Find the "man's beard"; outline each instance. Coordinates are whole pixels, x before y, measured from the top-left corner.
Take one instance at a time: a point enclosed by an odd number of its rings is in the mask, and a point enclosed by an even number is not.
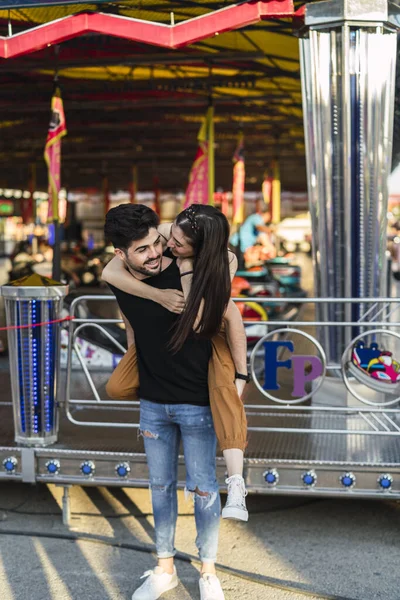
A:
[[[149,276],[153,276],[157,275],[161,272],[162,264],[162,260],[160,260],[159,267],[157,270],[152,270],[146,269],[146,263],[148,263],[153,262],[150,260],[145,262],[143,266],[141,267],[134,265],[126,258],[126,263],[130,271],[132,271],[135,273],[139,273],[143,275]],[[160,255],[159,260],[161,257]]]

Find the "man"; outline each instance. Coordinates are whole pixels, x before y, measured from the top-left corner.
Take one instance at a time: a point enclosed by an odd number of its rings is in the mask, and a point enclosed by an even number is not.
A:
[[[266,204],[264,205],[255,213],[249,216],[240,227],[239,231],[232,235],[230,241],[233,246],[239,246],[241,254],[244,254],[247,250],[258,242],[264,245],[268,245],[271,244],[270,240],[271,226],[270,228],[271,214]]]
[[[132,600],[156,600],[165,592],[177,586],[178,582],[173,560],[175,552],[174,541],[177,516],[177,471],[180,440],[183,444],[187,475],[186,488],[193,493],[197,533],[196,542],[202,564],[199,585],[202,600],[224,600],[224,595],[215,571],[220,513],[220,501],[216,476],[216,441],[208,395],[208,364],[211,354],[211,341],[189,337],[178,352],[172,353],[169,347],[177,315],[154,302],[128,294],[110,285],[128,325],[128,335],[136,343],[140,380],[141,407],[140,412],[140,432],[143,436],[149,471],[155,524],[158,565],[132,596]],[[128,204],[111,209],[106,216],[105,235],[113,244],[119,257],[124,261],[132,276],[160,289],[181,289],[181,274],[175,260],[163,256],[161,237],[157,230],[158,218],[152,210],[144,206]]]

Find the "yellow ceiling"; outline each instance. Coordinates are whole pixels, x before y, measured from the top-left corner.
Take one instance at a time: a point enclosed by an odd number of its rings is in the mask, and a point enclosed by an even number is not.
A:
[[[244,129],[247,152],[247,169],[252,180],[261,175],[279,140],[281,156],[286,156],[287,165],[282,165],[282,180],[289,187],[304,187],[305,179],[298,41],[292,30],[291,20],[266,21],[238,30],[221,34],[175,51],[167,50],[103,36],[86,35],[60,45],[58,78],[62,86],[69,134],[63,142],[64,165],[74,165],[68,173],[78,174],[81,164],[86,170],[110,167],[126,170],[121,161],[138,160],[160,170],[165,159],[165,179],[170,178],[172,187],[179,176],[186,178],[196,147],[197,132],[211,92],[216,104],[215,112],[217,159],[221,161],[218,171],[223,188],[230,176],[231,160],[239,129]],[[47,103],[56,64],[53,48],[21,58],[3,61],[1,69],[11,78],[8,85],[13,86],[14,73],[22,73],[20,95],[32,85],[40,87],[41,95],[37,100],[37,107],[27,105],[24,120],[19,120],[19,110],[5,103],[12,115],[5,113],[8,125],[4,121],[0,126],[14,133],[7,141],[10,151],[8,156],[16,170],[19,158],[42,161],[42,139],[48,117],[42,106]],[[175,23],[207,13],[217,4],[216,0],[199,1],[183,0],[134,0],[127,2],[59,6],[10,11],[14,32],[80,12],[101,11],[156,22],[170,23],[170,12],[174,12]],[[0,11],[0,34],[7,35],[8,11]],[[21,128],[26,123],[26,145]],[[235,3],[221,0],[219,6]],[[36,125],[36,117],[41,119],[40,127]],[[108,153],[119,159],[107,158]],[[35,101],[35,87],[31,92]]]

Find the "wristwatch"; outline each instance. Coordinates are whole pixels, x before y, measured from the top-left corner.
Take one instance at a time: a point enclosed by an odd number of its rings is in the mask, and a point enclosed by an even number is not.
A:
[[[249,383],[251,380],[251,376],[248,374],[243,374],[236,372],[235,373],[235,379],[238,379],[246,381],[246,383]]]

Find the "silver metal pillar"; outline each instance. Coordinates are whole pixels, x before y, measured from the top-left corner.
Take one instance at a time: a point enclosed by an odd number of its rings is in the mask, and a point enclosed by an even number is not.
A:
[[[15,441],[20,444],[30,446],[46,446],[56,442],[58,434],[59,375],[60,359],[59,355],[60,323],[56,321],[60,318],[63,299],[68,292],[68,287],[49,279],[35,274],[1,287],[1,295],[5,298],[6,320],[9,327],[8,338],[15,433]],[[34,471],[33,454],[27,452],[23,461],[23,471],[29,479]]]
[[[313,230],[313,253],[316,296],[325,297],[377,297],[386,295],[386,220],[388,193],[387,180],[391,167],[397,34],[400,23],[399,0],[395,4],[384,0],[329,0],[308,5],[300,42],[301,69],[309,199]],[[358,332],[350,329],[334,328],[328,332],[324,327],[319,334],[329,362],[338,362],[345,347]],[[318,319],[351,321],[357,319],[369,308],[362,305],[339,304],[319,307]]]

